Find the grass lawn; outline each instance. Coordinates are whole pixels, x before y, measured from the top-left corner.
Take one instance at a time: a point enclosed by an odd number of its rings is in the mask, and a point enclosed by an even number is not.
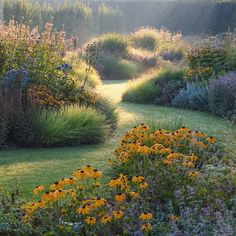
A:
[[[119,116],[120,118],[118,128],[113,137],[107,143],[100,145],[94,145],[62,148],[40,149],[25,149],[9,151],[4,151],[0,152],[0,187],[9,190],[13,188],[17,184],[22,198],[27,198],[31,196],[31,190],[37,185],[41,184],[48,185],[63,177],[69,177],[74,170],[83,166],[89,164],[109,174],[109,168],[107,164],[107,159],[112,157],[113,151],[119,144],[119,139],[124,132],[134,126],[134,124],[150,119],[157,121],[179,118],[183,119],[185,126],[207,132],[207,133],[218,137],[236,152],[236,127],[230,125],[227,121],[209,114],[184,110],[173,108],[162,107],[151,105],[144,105],[124,103],[120,102],[122,93],[127,88],[127,81],[107,81],[98,89],[102,94],[108,97],[117,103]]]

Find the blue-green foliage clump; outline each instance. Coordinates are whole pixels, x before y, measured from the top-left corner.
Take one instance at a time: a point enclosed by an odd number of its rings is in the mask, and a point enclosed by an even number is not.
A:
[[[208,86],[206,86],[203,84],[192,83],[188,83],[186,87],[180,90],[178,94],[172,101],[172,105],[179,107],[184,108],[202,111],[209,111],[208,102]]]

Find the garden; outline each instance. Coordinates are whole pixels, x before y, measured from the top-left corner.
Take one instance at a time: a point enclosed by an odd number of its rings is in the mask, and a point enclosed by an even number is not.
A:
[[[226,18],[226,6],[236,7],[235,2],[198,3],[208,9],[213,5],[222,10],[222,23],[217,27],[213,23],[216,19],[215,11],[208,26],[191,21],[181,26],[181,10],[176,10],[176,22],[155,12],[163,27],[154,26],[151,14],[148,24],[145,17],[146,11],[134,22],[126,11],[132,5],[136,14],[145,2],[132,3],[93,1],[57,1],[39,1],[35,4],[25,0],[6,0],[3,4],[3,20],[0,24],[0,235],[39,235],[51,236],[55,235],[114,236],[122,235],[189,236],[232,236],[236,234],[236,99],[236,34],[232,27],[236,24],[229,10]],[[169,4],[183,5],[181,0],[160,5],[170,14]],[[160,3],[156,2],[146,6],[155,9]],[[187,2],[186,9],[197,6]],[[190,29],[196,23],[196,30]]]

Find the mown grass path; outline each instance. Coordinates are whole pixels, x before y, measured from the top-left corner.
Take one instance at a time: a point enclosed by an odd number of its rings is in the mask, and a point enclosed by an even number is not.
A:
[[[102,94],[117,103],[119,118],[118,128],[114,135],[105,144],[99,145],[92,145],[76,147],[41,149],[25,149],[0,152],[0,187],[9,190],[13,188],[17,184],[22,198],[27,198],[32,196],[31,191],[37,185],[41,184],[48,185],[63,177],[69,177],[74,170],[83,166],[89,164],[101,170],[109,175],[109,168],[107,164],[107,159],[112,157],[114,149],[119,145],[119,140],[123,133],[138,123],[150,119],[158,121],[180,117],[184,120],[185,126],[195,129],[203,131],[221,138],[230,147],[236,147],[236,142],[234,134],[236,134],[236,127],[231,127],[228,122],[222,119],[206,113],[196,112],[172,108],[162,107],[151,105],[128,104],[120,102],[123,91],[127,88],[127,81],[107,81],[98,89]]]

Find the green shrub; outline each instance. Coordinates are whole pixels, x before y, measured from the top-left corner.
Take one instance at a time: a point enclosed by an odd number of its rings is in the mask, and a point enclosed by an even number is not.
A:
[[[227,59],[227,51],[223,40],[221,40],[217,37],[211,38],[213,37],[210,37],[197,44],[188,51],[187,58],[187,62],[191,70],[196,70],[204,68],[207,69],[211,69],[212,73],[219,74],[220,74],[226,70],[227,70],[226,57]]]
[[[162,105],[170,105],[172,100],[178,93],[181,88],[185,87],[185,81],[184,79],[186,71],[185,68],[179,68],[171,67],[161,70],[154,78],[155,84],[160,88],[158,92],[156,93],[156,97],[154,103]]]
[[[148,72],[150,73],[146,73],[139,78],[140,79],[131,82],[130,86],[127,90],[123,95],[122,99],[124,102],[141,103],[143,104],[148,103],[153,103],[154,100],[157,92],[159,89],[157,85],[156,86],[152,78],[152,73]]]
[[[181,89],[177,95],[172,101],[172,105],[179,107],[185,108],[202,111],[209,111],[208,100],[208,86],[204,85],[205,84],[188,83],[186,87],[186,88]]]
[[[109,33],[103,35],[97,39],[101,46],[101,48],[103,51],[111,53],[120,55],[121,54],[125,54],[129,45],[129,41],[128,41],[127,37],[119,33]]]
[[[102,67],[100,70],[101,70],[101,73],[104,79],[119,80],[123,80],[130,79],[135,76],[137,75],[140,70],[140,69],[139,65],[134,62],[123,59],[119,59],[113,56],[100,56],[99,61]]]
[[[68,107],[63,110],[52,112],[44,112],[39,116],[35,125],[34,132],[36,136],[37,145],[50,146],[60,145],[67,144],[67,145],[84,144],[100,143],[106,140],[108,129],[105,123],[105,116],[90,108],[78,107]]]

